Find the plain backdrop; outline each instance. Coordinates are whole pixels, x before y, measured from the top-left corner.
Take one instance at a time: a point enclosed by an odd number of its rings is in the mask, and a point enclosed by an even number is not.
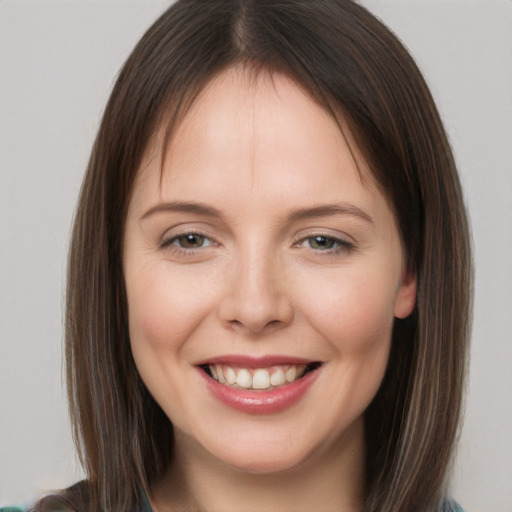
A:
[[[0,0],[0,405],[0,504],[26,503],[46,490],[71,484],[81,477],[71,440],[62,375],[62,301],[68,237],[74,206],[96,129],[116,73],[141,34],[170,2],[161,0],[60,0]],[[477,275],[471,369],[466,416],[454,472],[452,492],[468,512],[512,512],[512,52],[512,0],[452,1],[371,0],[361,2],[385,21],[410,49],[426,76],[446,124],[457,159],[473,226]]]

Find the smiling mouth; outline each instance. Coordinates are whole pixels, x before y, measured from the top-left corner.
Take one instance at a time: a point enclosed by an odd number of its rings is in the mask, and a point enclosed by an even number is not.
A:
[[[301,379],[309,373],[319,368],[323,364],[320,362],[314,362],[306,364],[291,364],[275,365],[270,367],[252,368],[247,368],[223,364],[201,364],[200,367],[209,377],[226,386],[236,389],[263,391],[271,390],[289,385]]]

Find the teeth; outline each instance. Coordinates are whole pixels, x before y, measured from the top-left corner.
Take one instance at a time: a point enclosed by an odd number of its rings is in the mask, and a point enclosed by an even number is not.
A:
[[[249,371],[245,369],[241,369],[236,376],[236,383],[242,388],[248,389],[248,388],[252,387],[252,377]]]
[[[286,372],[285,375],[286,381],[290,383],[294,381],[296,378],[297,374],[297,370],[295,366],[291,366]]]
[[[218,381],[222,383],[223,384],[227,384],[226,380],[225,380],[222,368],[220,365],[216,365],[215,367]]]
[[[261,369],[257,369],[252,378],[252,387],[255,389],[266,389],[270,387],[270,376],[267,370]]]
[[[225,372],[225,379],[227,382],[227,383],[231,385],[237,382],[237,376],[235,372],[232,368],[228,367]]]
[[[270,368],[260,368],[256,369],[236,368],[224,365],[217,364],[208,366],[213,378],[223,384],[238,388],[246,389],[263,390],[272,389],[285,384],[294,382],[304,375],[306,369],[306,365],[294,365],[274,366]]]
[[[272,374],[270,381],[273,386],[279,386],[285,383],[286,380],[284,371],[283,370],[279,368],[276,372]]]

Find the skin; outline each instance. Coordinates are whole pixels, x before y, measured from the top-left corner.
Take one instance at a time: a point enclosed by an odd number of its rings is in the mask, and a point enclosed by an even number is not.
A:
[[[267,510],[314,511],[322,502],[322,510],[360,511],[363,500],[364,468],[363,414],[381,384],[388,358],[393,320],[409,316],[414,306],[416,286],[414,277],[406,275],[402,248],[393,213],[354,146],[348,144],[335,121],[292,80],[283,75],[261,73],[255,78],[237,67],[215,78],[199,97],[175,133],[161,171],[161,140],[156,138],[140,168],[129,207],[125,232],[124,261],[132,352],[141,377],[176,429],[176,449],[173,466],[153,488],[153,502],[158,511],[171,510],[173,506],[216,512]],[[281,412],[268,415],[245,414],[220,403],[206,389],[196,366],[199,361],[225,354],[288,355],[323,362],[316,380],[299,402]],[[161,205],[177,201],[207,205],[219,214],[171,210]],[[293,212],[325,205],[342,205],[341,211],[292,216]],[[193,250],[186,243],[186,233],[202,234]]]

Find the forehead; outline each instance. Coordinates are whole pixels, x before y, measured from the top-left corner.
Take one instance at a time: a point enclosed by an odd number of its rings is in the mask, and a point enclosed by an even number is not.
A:
[[[145,213],[164,203],[201,203],[221,212],[224,218],[240,228],[271,226],[282,229],[294,211],[313,209],[322,205],[340,204],[362,211],[375,222],[375,228],[386,233],[397,232],[396,218],[387,197],[381,190],[353,141],[343,118],[339,122],[292,79],[283,74],[244,74],[240,69],[231,69],[212,80],[196,99],[182,120],[175,127],[168,143],[164,143],[164,128],[153,140],[138,171],[129,203],[125,224],[144,218]]]
[[[202,90],[184,116],[170,131],[164,122],[149,145],[136,179],[139,185],[154,176],[155,167],[160,164],[161,184],[167,181],[174,181],[183,172],[188,173],[203,159],[210,161],[210,172],[214,174],[214,161],[223,160],[222,165],[235,164],[244,170],[261,171],[252,175],[252,182],[262,175],[262,170],[266,168],[276,173],[292,166],[294,159],[304,165],[309,159],[315,168],[326,167],[325,162],[346,169],[355,169],[363,183],[372,182],[373,177],[352,138],[348,126],[343,117],[336,115],[319,105],[303,87],[286,74],[264,70],[256,72],[242,66],[229,69],[213,79]]]
[[[315,209],[319,206],[339,204],[361,211],[376,222],[376,228],[391,232],[396,230],[394,217],[386,199],[376,185],[366,164],[333,117],[292,80],[284,75],[261,74],[256,77],[244,75],[234,68],[215,79],[204,89],[173,133],[168,145],[163,144],[162,134],[153,142],[138,173],[129,207],[127,222],[145,217],[145,213],[164,203],[199,203],[219,212],[234,226],[242,227],[283,226],[293,217],[292,212]]]

